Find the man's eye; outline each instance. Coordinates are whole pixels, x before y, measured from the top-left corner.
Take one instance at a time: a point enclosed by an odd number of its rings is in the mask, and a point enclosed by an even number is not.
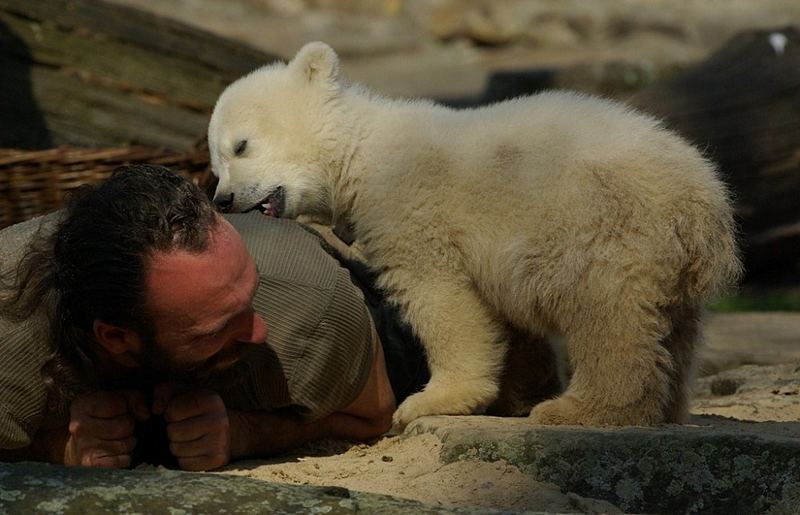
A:
[[[234,154],[238,157],[242,155],[245,151],[247,147],[247,140],[240,140],[236,145],[234,149]]]
[[[227,330],[230,325],[230,321],[218,329],[213,332],[201,335],[197,338],[200,340],[204,340],[208,341],[216,339],[223,335],[223,333]]]

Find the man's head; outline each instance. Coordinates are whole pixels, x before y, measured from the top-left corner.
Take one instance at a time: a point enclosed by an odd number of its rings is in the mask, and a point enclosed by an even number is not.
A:
[[[98,342],[122,364],[141,365],[151,372],[154,379],[212,380],[232,378],[229,372],[238,373],[233,366],[250,345],[264,342],[267,331],[265,323],[253,310],[252,303],[258,284],[258,272],[240,236],[228,222],[221,218],[211,230],[206,248],[199,252],[182,249],[152,252],[148,257],[144,285],[144,305],[150,321],[149,334],[118,327],[96,319],[93,328]]]
[[[212,204],[196,185],[160,166],[133,165],[119,168],[108,180],[98,185],[82,187],[72,196],[48,244],[52,259],[51,287],[54,293],[51,320],[58,355],[69,365],[79,365],[96,379],[104,379],[102,371],[127,369],[154,381],[184,377],[211,376],[232,364],[246,344],[264,342],[267,327],[250,306],[258,278],[253,262],[236,230],[215,212]],[[21,266],[35,265],[35,258]]]

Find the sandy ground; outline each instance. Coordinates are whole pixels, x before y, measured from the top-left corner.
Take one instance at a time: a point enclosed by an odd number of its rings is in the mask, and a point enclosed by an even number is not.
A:
[[[742,420],[761,421],[792,422],[800,421],[800,360],[788,364],[769,366],[747,365],[704,378],[699,381],[693,410],[694,414],[713,414]],[[735,388],[735,393],[729,394],[729,392]]]
[[[610,513],[619,512],[614,506],[604,501],[583,498],[571,493],[563,493],[555,485],[535,481],[514,466],[501,461],[491,463],[473,460],[444,464],[438,459],[441,443],[433,434],[385,437],[370,445],[331,441],[325,441],[304,447],[289,455],[268,461],[243,461],[229,466],[224,472],[268,481],[298,484],[341,486],[350,489],[418,500],[430,505],[491,507],[514,510],[539,510],[551,512]],[[800,314],[736,314],[716,317],[708,331],[710,342],[704,356],[706,368],[720,371],[698,379],[692,413],[700,415],[718,415],[739,420],[793,422],[800,420]],[[749,328],[733,333],[729,329],[738,326]],[[753,335],[760,331],[762,338],[754,339]]]
[[[505,461],[489,462],[470,460],[444,464],[438,459],[441,441],[431,433],[411,436],[396,436],[382,438],[372,445],[325,441],[303,448],[292,454],[268,461],[243,461],[228,467],[226,473],[274,482],[307,485],[333,485],[355,490],[417,500],[429,505],[448,507],[463,506],[500,508],[516,511],[529,510],[588,513],[619,513],[618,509],[606,501],[583,498],[573,493],[563,494],[556,485],[536,481]]]
[[[438,459],[441,442],[432,434],[385,437],[370,445],[331,441],[319,442],[282,457],[267,461],[242,461],[228,467],[224,472],[274,482],[315,485],[333,485],[355,490],[418,500],[430,505],[487,507],[514,510],[539,510],[551,512],[606,513],[620,512],[612,505],[604,501],[584,498],[572,493],[563,493],[553,484],[537,482],[514,466],[501,461],[491,463],[473,460],[444,464]],[[800,421],[800,361],[791,364],[771,366],[748,365],[701,379],[693,414],[714,414],[741,420],[762,421]],[[730,395],[712,395],[709,386],[723,380],[739,384],[737,393]]]

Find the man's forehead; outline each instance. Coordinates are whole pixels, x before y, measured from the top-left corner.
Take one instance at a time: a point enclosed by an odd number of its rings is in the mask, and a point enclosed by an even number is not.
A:
[[[212,311],[211,307],[215,305],[224,307],[227,302],[232,302],[242,295],[241,289],[249,291],[251,287],[249,279],[254,264],[241,238],[232,226],[223,219],[211,233],[208,247],[204,251],[196,252],[181,250],[154,253],[150,257],[146,273],[146,296],[149,307],[153,310],[177,317],[183,316],[190,321],[196,319],[195,314],[203,315]]]

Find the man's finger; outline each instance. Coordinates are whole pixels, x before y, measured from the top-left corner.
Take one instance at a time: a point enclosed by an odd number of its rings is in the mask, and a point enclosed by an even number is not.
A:
[[[124,415],[113,418],[89,418],[82,420],[72,420],[69,425],[69,431],[77,437],[83,437],[90,435],[99,439],[108,440],[117,440],[126,438],[134,434],[135,428],[135,424],[133,418],[127,415]]]
[[[205,434],[202,437],[192,441],[184,442],[171,442],[169,446],[171,454],[177,458],[189,458],[202,456],[216,453],[220,451],[216,442],[216,435],[210,434]]]
[[[93,449],[83,454],[81,461],[81,465],[90,467],[107,468],[127,468],[131,463],[131,457],[130,453],[118,454],[112,454],[102,449]]]
[[[152,413],[156,415],[163,415],[175,395],[179,392],[180,388],[178,384],[171,382],[163,382],[156,384],[153,388],[153,398]]]
[[[144,392],[136,390],[118,390],[117,392],[125,399],[128,410],[137,421],[143,421],[149,419],[151,413]]]
[[[192,442],[208,434],[218,434],[223,433],[227,434],[229,427],[229,422],[226,416],[214,415],[197,417],[177,422],[168,423],[166,430],[170,442]]]
[[[102,453],[113,456],[116,455],[122,455],[131,454],[136,445],[136,439],[133,435],[127,438],[116,440],[101,440],[97,443],[97,447]]]
[[[73,409],[86,413],[89,417],[104,418],[111,418],[123,415],[127,412],[128,407],[124,397],[115,392],[101,391],[97,391],[77,398],[73,404]]]
[[[131,454],[136,445],[136,437],[132,435],[124,438],[113,440],[106,440],[93,436],[88,436],[76,439],[76,449],[79,456],[92,459],[104,456],[111,456],[127,454]]]
[[[203,415],[213,412],[225,412],[225,406],[222,400],[218,395],[211,392],[192,392],[177,396],[172,399],[164,412],[164,417],[167,422],[176,422]]]

